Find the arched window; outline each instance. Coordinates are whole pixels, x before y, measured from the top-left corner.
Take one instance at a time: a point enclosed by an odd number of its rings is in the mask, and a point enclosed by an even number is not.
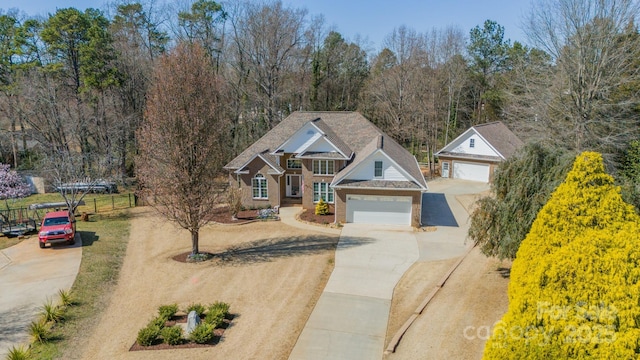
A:
[[[252,184],[253,198],[256,199],[268,199],[267,184],[267,179],[261,174],[256,174],[252,180]]]

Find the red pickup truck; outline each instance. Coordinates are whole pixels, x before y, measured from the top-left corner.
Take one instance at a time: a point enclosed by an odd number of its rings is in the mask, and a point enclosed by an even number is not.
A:
[[[57,211],[53,212],[50,212],[46,214],[42,222],[39,234],[39,242],[40,248],[44,248],[48,242],[50,244],[65,243],[71,245],[75,244],[75,220],[72,214],[68,211]]]

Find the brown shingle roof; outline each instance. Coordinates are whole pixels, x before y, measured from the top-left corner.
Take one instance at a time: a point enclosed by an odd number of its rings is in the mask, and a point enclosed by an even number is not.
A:
[[[331,127],[322,120],[322,118],[318,118],[313,120],[312,119],[312,123],[318,127],[321,131],[325,133],[325,135],[330,142],[334,145],[349,159],[352,157],[353,152],[349,146],[343,142],[341,138],[335,133]]]
[[[225,166],[226,169],[237,169],[244,164],[257,153],[272,152],[283,143],[305,124],[320,118],[321,122],[314,122],[327,136],[331,142],[342,150],[355,153],[355,160],[346,168],[351,168],[359,159],[363,159],[377,149],[378,138],[382,135],[382,150],[386,153],[417,181],[421,187],[426,188],[426,184],[414,157],[408,152],[358,112],[309,112],[299,111],[291,114]],[[375,143],[370,146],[366,146],[372,142]]]
[[[502,122],[498,121],[474,126],[473,128],[498,151],[503,156],[507,158],[513,155],[524,143],[505,125]]]

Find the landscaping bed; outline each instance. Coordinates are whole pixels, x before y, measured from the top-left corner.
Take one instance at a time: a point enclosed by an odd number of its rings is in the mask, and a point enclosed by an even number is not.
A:
[[[224,206],[217,209],[211,217],[210,220],[213,222],[221,224],[242,224],[252,222],[258,220],[269,220],[261,217],[258,209],[242,210],[237,215],[237,219],[232,219],[231,215],[228,209],[228,206]]]
[[[224,333],[225,327],[220,329],[216,329],[214,333],[214,338],[209,343],[201,344],[196,343],[192,342],[186,342],[182,344],[176,345],[169,345],[164,343],[160,341],[156,344],[148,346],[143,346],[135,342],[128,351],[162,350],[179,349],[202,348],[211,347],[217,345]],[[184,322],[186,323],[186,317]]]
[[[299,219],[307,222],[322,225],[329,225],[334,223],[335,219],[335,214],[331,213],[324,215],[317,215],[312,211],[304,209],[299,215]]]
[[[131,346],[130,351],[158,350],[192,348],[209,347],[217,345],[225,332],[230,325],[235,315],[228,312],[229,305],[219,302],[209,305],[208,310],[200,304],[193,304],[182,313],[177,313],[178,308],[176,304],[161,306],[158,310],[159,316],[151,320],[145,328],[140,329],[136,342]],[[188,312],[192,310],[199,317],[199,323],[190,335],[184,333],[188,319]]]

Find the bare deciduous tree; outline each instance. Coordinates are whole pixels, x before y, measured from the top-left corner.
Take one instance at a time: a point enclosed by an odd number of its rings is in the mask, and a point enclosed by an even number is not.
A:
[[[639,55],[640,39],[633,23],[639,14],[638,3],[632,0],[602,0],[594,1],[572,0],[545,0],[536,2],[528,18],[527,34],[533,43],[551,56],[556,66],[552,86],[546,89],[536,87],[534,91],[542,94],[551,92],[551,96],[541,96],[550,100],[543,105],[549,108],[549,118],[541,119],[542,131],[552,129],[559,135],[558,140],[577,150],[594,149],[607,153],[638,133],[638,114],[631,110],[636,105],[638,88],[628,89],[629,85],[638,83],[639,75],[636,59]],[[622,88],[625,94],[620,97]]]
[[[216,205],[225,202],[225,192],[221,184],[227,184],[222,169],[227,159],[228,122],[225,107],[223,84],[215,74],[211,59],[200,45],[182,43],[161,59],[155,70],[142,125],[138,132],[139,156],[136,162],[138,178],[142,186],[142,195],[148,197],[158,212],[191,233],[192,255],[199,254],[199,229],[208,223]]]
[[[233,35],[232,46],[233,56],[239,63],[237,76],[245,79],[245,93],[251,97],[254,104],[253,112],[265,123],[267,129],[271,128],[284,118],[290,110],[285,95],[288,91],[287,84],[296,81],[292,75],[308,62],[310,55],[309,47],[305,46],[305,31],[306,11],[286,6],[280,1],[269,3],[249,3],[230,14]]]
[[[60,194],[64,200],[70,212],[74,214],[77,208],[86,195],[95,191],[99,185],[108,185],[105,181],[108,167],[104,166],[106,164],[98,164],[90,168],[89,174],[83,166],[86,162],[82,154],[71,152],[67,150],[51,150],[43,159],[42,169],[45,171],[46,177],[53,186],[54,190]]]

